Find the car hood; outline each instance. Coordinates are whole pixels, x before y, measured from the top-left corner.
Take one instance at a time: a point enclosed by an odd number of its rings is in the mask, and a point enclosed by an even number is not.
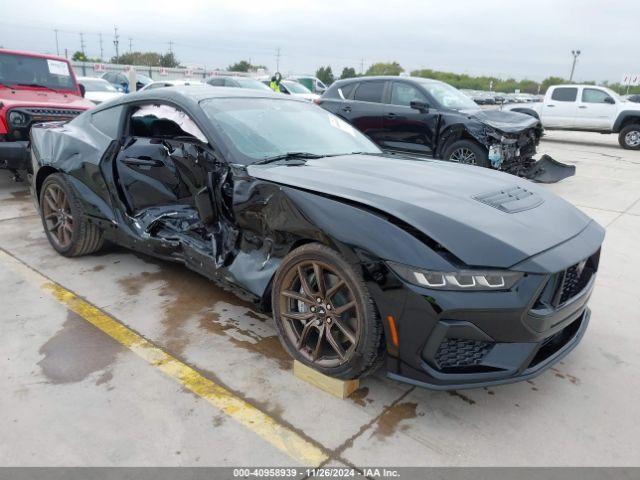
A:
[[[115,92],[93,91],[86,91],[85,98],[94,102],[102,103],[113,99],[118,98],[125,94],[121,92]]]
[[[248,173],[253,177],[362,204],[394,217],[419,230],[444,247],[469,266],[507,268],[578,235],[591,221],[586,215],[562,199],[532,183],[514,176],[478,167],[461,165],[437,160],[413,160],[374,155],[346,155],[309,160],[303,165],[268,164],[248,166]],[[490,204],[501,198],[510,200],[504,192],[514,188],[520,193],[523,189],[532,194],[525,203],[529,207],[510,213]],[[507,206],[518,206],[519,202]]]
[[[465,111],[461,112],[466,114],[470,117],[503,133],[518,133],[530,128],[534,127],[540,122],[536,118],[526,114],[515,112],[495,109],[487,110],[482,110]]]
[[[86,109],[93,107],[93,103],[83,98],[72,93],[63,93],[46,90],[30,89],[10,89],[0,88],[0,101],[7,108],[33,106]]]

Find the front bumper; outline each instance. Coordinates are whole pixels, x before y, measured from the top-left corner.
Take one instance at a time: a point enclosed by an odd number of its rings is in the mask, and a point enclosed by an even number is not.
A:
[[[0,169],[21,170],[27,170],[29,163],[29,154],[28,141],[15,141],[11,142],[0,142]]]
[[[589,273],[582,284],[567,272],[574,272],[575,265],[555,273],[528,273],[511,291],[487,292],[439,291],[406,284],[390,272],[385,276],[386,282],[378,282],[370,288],[383,319],[394,318],[397,330],[398,345],[387,342],[387,371],[390,378],[431,389],[452,390],[481,387],[521,381],[538,375],[553,365],[575,348],[585,333],[591,315],[587,305],[594,286],[600,250],[590,255],[580,271]],[[571,295],[566,295],[565,285],[572,286]]]
[[[559,361],[577,346],[586,331],[590,317],[590,310],[585,307],[580,316],[559,333],[551,336],[539,343],[504,343],[496,344],[489,356],[485,359],[487,363],[496,363],[502,366],[502,371],[480,373],[449,375],[440,373],[424,362],[423,368],[432,375],[436,382],[423,381],[388,371],[388,376],[393,379],[425,388],[439,390],[454,390],[485,387],[517,382],[527,380],[538,376]]]

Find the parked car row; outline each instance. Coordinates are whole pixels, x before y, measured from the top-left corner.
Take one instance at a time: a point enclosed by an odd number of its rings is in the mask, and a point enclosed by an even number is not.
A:
[[[508,103],[524,103],[537,102],[541,100],[540,96],[524,93],[512,93],[496,92],[473,90],[465,89],[461,89],[461,91],[479,105],[496,105]]]

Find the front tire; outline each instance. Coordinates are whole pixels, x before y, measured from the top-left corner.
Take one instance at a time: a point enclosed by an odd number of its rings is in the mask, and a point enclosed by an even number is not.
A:
[[[625,126],[620,132],[618,140],[621,147],[625,149],[636,150],[640,150],[640,124],[633,124]]]
[[[490,163],[488,159],[488,152],[478,144],[469,140],[458,140],[450,145],[445,151],[443,157],[444,160],[465,164],[475,165],[490,168]]]
[[[291,356],[302,363],[328,376],[344,379],[357,378],[375,370],[380,353],[382,326],[377,316],[374,304],[360,273],[355,266],[348,263],[338,252],[317,243],[311,243],[293,250],[283,261],[275,275],[272,293],[273,314],[281,342]]]
[[[40,195],[40,209],[41,217],[47,238],[54,249],[63,256],[72,257],[84,255],[98,251],[103,246],[103,233],[95,224],[89,223],[78,199],[62,174],[56,173],[47,177],[42,184]]]

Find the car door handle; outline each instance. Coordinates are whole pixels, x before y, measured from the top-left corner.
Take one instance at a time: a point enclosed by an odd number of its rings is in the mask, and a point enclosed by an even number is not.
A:
[[[129,157],[124,159],[124,163],[131,166],[138,166],[157,167],[161,167],[165,165],[162,161],[150,158],[141,157],[135,158]]]
[[[578,108],[582,109],[586,109],[588,107],[586,106],[579,106]]]
[[[550,104],[545,106],[549,107],[553,107],[556,105]]]
[[[351,112],[351,108],[350,106],[346,106],[342,108],[342,111],[345,112]]]

